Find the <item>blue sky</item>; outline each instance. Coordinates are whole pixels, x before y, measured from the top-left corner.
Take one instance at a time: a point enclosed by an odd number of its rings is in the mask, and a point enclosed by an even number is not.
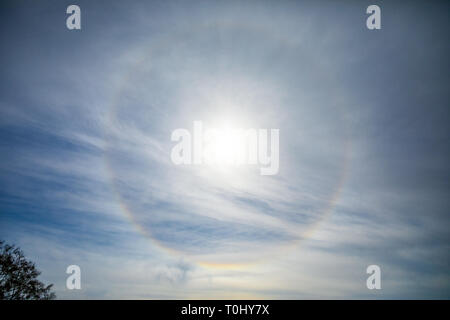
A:
[[[377,1],[382,11],[382,30],[370,31],[365,26],[367,1],[151,1],[76,1],[81,8],[82,30],[68,31],[65,23],[68,1],[2,1],[0,24],[2,69],[0,83],[0,238],[20,246],[42,271],[41,279],[54,283],[57,296],[64,299],[239,298],[301,299],[306,298],[450,298],[449,254],[449,84],[448,3],[443,2]],[[170,160],[172,130],[191,127],[196,119],[212,124],[225,119],[247,128],[278,128],[280,132],[280,170],[276,176],[261,176],[253,166],[226,170],[201,166],[175,166]],[[82,270],[82,291],[65,289],[66,266],[77,263]],[[366,289],[366,268],[373,263],[382,267],[382,290]]]

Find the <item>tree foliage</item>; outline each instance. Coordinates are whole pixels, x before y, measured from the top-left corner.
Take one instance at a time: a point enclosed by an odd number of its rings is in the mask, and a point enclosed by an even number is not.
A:
[[[6,244],[4,241],[0,241],[0,300],[49,300],[55,298],[55,294],[51,292],[52,284],[46,286],[36,278],[41,274],[36,268],[34,263],[26,259],[22,251],[18,248],[14,246]]]

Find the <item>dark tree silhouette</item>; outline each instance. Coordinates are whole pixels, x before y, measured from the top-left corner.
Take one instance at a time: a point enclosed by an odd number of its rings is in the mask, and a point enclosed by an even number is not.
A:
[[[6,244],[4,241],[0,241],[0,300],[48,300],[56,298],[55,294],[51,292],[52,285],[46,286],[36,278],[41,274],[36,268],[34,263],[26,259],[22,251],[18,248],[14,246]]]

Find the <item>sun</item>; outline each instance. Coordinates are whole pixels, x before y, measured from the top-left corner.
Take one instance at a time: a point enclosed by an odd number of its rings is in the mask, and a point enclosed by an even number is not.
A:
[[[240,165],[244,163],[245,159],[245,144],[241,133],[242,129],[229,127],[220,127],[218,128],[210,128],[205,131],[205,149],[204,154],[206,163],[212,165],[223,166]]]

